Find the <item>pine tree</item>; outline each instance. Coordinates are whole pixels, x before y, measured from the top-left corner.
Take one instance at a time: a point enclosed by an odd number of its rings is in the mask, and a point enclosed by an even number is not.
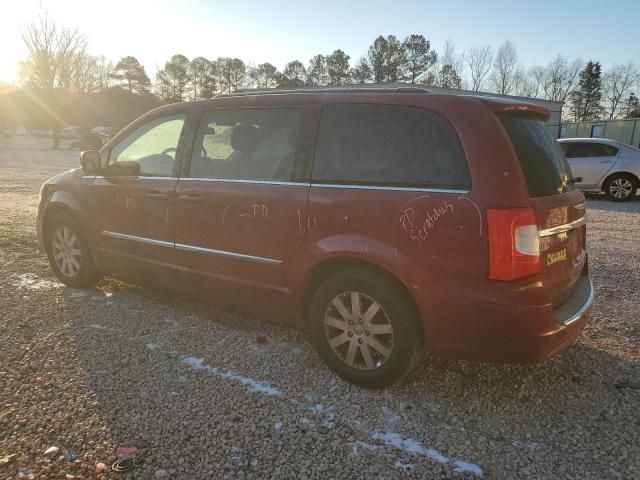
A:
[[[349,64],[350,56],[340,49],[337,49],[330,55],[326,57],[327,71],[330,85],[341,85],[349,82],[350,68]]]
[[[625,103],[625,118],[631,118],[640,117],[640,101],[637,96],[632,92],[627,99]]]
[[[580,73],[578,87],[571,95],[571,113],[575,121],[584,121],[597,119],[601,114],[603,109],[601,104],[602,92],[601,66],[599,62],[589,61],[585,67]]]
[[[419,76],[423,74],[436,63],[438,56],[434,50],[431,50],[430,43],[423,35],[413,34],[405,38],[402,44],[406,55],[406,67],[405,67],[407,79],[415,84]]]
[[[131,56],[127,56],[122,58],[117,64],[112,75],[113,78],[120,82],[121,86],[123,86],[131,93],[137,93],[139,94],[148,93],[150,86],[150,80],[146,73],[144,68],[136,58]]]

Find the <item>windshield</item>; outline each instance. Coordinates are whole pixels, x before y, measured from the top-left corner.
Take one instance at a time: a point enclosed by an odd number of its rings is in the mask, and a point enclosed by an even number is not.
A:
[[[549,133],[543,120],[536,115],[507,113],[498,115],[501,122],[512,142],[527,182],[528,189],[531,197],[542,197],[565,192],[571,190],[571,176],[568,164],[559,144]]]

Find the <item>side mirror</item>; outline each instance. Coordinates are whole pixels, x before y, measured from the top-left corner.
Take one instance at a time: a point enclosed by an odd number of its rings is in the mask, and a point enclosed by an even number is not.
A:
[[[89,150],[81,152],[80,157],[80,161],[81,167],[84,173],[89,174],[94,174],[100,171],[101,166],[101,162],[100,153],[96,150]]]

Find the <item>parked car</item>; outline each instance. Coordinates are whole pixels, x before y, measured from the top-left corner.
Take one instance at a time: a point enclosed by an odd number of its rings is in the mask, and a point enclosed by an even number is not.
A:
[[[80,126],[69,126],[60,130],[60,137],[63,138],[77,139],[84,133],[85,129]]]
[[[640,149],[614,140],[595,138],[566,138],[559,141],[570,166],[573,176],[581,180],[575,184],[581,190],[587,192],[604,192],[609,199],[616,201],[626,201],[634,198],[640,185]]]
[[[105,136],[111,136],[113,133],[113,127],[109,126],[97,126],[92,129],[91,128],[91,133],[93,133]]]
[[[57,278],[71,287],[89,286],[105,273],[213,299],[228,305],[267,311],[304,322],[321,357],[336,373],[357,384],[380,387],[396,381],[408,372],[425,347],[436,354],[505,362],[538,362],[573,344],[588,318],[594,290],[588,276],[584,196],[571,185],[569,168],[559,146],[544,127],[549,112],[538,106],[485,97],[431,94],[421,89],[395,89],[335,89],[226,95],[210,100],[164,106],[146,114],[119,133],[99,151],[83,152],[80,169],[62,174],[43,184],[37,222],[39,238]]]

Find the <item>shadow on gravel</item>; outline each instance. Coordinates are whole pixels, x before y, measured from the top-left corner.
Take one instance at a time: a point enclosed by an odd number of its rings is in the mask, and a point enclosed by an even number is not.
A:
[[[624,202],[616,202],[608,199],[604,194],[586,193],[585,196],[587,200],[587,207],[590,209],[601,210],[605,210],[617,212],[625,212],[637,210],[640,205],[640,195],[636,195],[634,199]]]
[[[471,453],[478,446],[493,442],[498,451],[505,446],[516,451],[521,443],[550,452],[564,452],[570,459],[577,449],[583,452],[605,450],[622,439],[637,440],[640,423],[636,407],[640,394],[635,386],[640,384],[640,365],[579,343],[544,363],[531,366],[502,365],[431,358],[400,384],[385,390],[364,390],[348,384],[330,374],[301,335],[278,325],[195,302],[164,296],[160,293],[119,284],[111,289],[113,297],[105,302],[79,301],[72,320],[78,360],[95,395],[96,407],[116,446],[137,446],[141,470],[139,479],[151,476],[156,468],[176,468],[180,458],[203,476],[207,469],[198,463],[206,451],[219,450],[223,458],[232,458],[234,454],[224,436],[234,445],[250,442],[286,443],[285,436],[274,434],[273,419],[289,417],[296,435],[312,435],[315,443],[323,440],[300,426],[304,408],[303,392],[333,406],[337,414],[336,430],[339,425],[354,426],[361,420],[357,410],[364,407],[378,413],[380,424],[385,424],[388,405],[400,412],[408,430],[446,432],[438,435],[472,435]],[[287,335],[302,353],[288,356],[284,351],[255,352],[253,339],[273,333],[277,337]],[[212,376],[185,368],[185,355],[200,355],[212,364],[229,366],[235,376]],[[239,376],[258,378],[283,391],[284,397],[266,397],[228,383]],[[250,465],[231,462],[224,472],[252,471]],[[605,460],[593,459],[594,471],[605,471]],[[278,369],[261,369],[261,365],[278,361]],[[144,335],[165,329],[169,336]],[[212,349],[209,344],[212,338],[222,344]],[[157,316],[147,325],[137,323]],[[110,320],[121,316],[117,327]],[[336,439],[348,452],[344,439]],[[130,332],[126,330],[127,322],[133,322]],[[228,336],[220,340],[219,330]],[[182,478],[191,478],[187,469]]]

